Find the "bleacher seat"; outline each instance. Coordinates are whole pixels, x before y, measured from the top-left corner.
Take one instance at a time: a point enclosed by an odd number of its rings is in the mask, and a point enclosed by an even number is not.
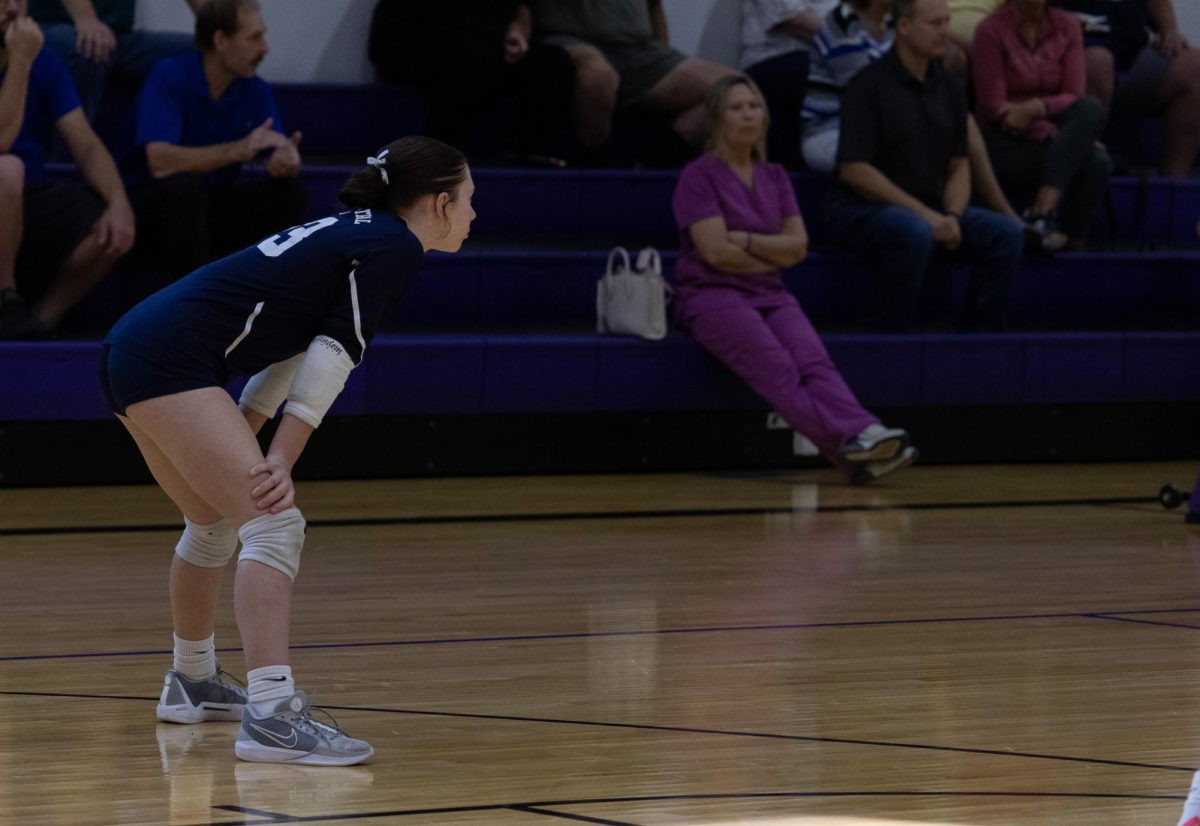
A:
[[[670,278],[678,240],[670,206],[676,170],[550,170],[475,169],[477,219],[465,251],[453,256],[433,254],[411,292],[386,317],[384,327],[332,411],[337,416],[504,416],[510,414],[605,414],[643,411],[758,412],[766,405],[688,338],[676,332],[660,343],[594,334],[595,285],[610,245],[659,245]],[[1011,333],[973,336],[927,333],[882,336],[848,332],[869,279],[859,256],[830,252],[818,217],[826,183],[813,175],[796,174],[793,183],[814,237],[814,253],[784,278],[825,336],[831,355],[869,408],[933,409],[1017,405],[1190,403],[1200,401],[1200,383],[1182,379],[1200,359],[1200,250],[1196,240],[1200,182],[1118,177],[1112,184],[1113,224],[1101,215],[1094,232],[1097,250],[1024,263],[1013,295]],[[143,265],[126,262],[70,316],[64,341],[0,344],[0,421],[96,421],[109,418],[96,387],[97,338],[126,307],[154,286],[155,273]],[[305,153],[329,157],[305,168],[313,218],[335,209],[338,189],[359,160],[385,142],[418,128],[422,115],[411,91],[396,86],[279,86],[279,103],[286,127],[305,131]],[[957,276],[944,292],[944,304],[963,283]],[[54,168],[57,179],[73,179],[73,170]]]

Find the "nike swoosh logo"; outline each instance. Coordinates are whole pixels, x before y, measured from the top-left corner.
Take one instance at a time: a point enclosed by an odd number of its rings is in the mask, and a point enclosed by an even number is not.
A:
[[[279,737],[276,733],[252,723],[251,722],[250,727],[281,746],[285,748],[295,748],[298,742],[298,734],[294,728],[290,733],[290,740]]]

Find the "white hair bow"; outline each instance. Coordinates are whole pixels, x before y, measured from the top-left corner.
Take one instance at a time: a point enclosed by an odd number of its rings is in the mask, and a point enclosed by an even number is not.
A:
[[[385,185],[389,185],[389,179],[386,167],[386,157],[388,154],[388,150],[384,150],[377,156],[371,156],[367,158],[367,165],[378,169]]]

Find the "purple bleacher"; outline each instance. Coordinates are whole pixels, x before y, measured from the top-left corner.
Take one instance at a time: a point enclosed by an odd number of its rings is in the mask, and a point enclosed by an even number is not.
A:
[[[660,342],[592,335],[380,335],[331,412],[336,415],[560,413],[765,410],[765,403],[755,398],[727,370],[686,337],[675,334]],[[1185,380],[1200,354],[1200,333],[1011,333],[982,335],[829,335],[825,342],[846,379],[869,407],[957,407],[1031,404],[1200,402],[1200,383]],[[58,421],[107,419],[97,382],[99,342],[54,342],[33,344],[0,343],[0,372],[9,390],[0,396],[0,421]]]
[[[530,238],[567,237],[586,240],[607,239],[617,243],[623,236],[671,238],[677,234],[670,202],[678,172],[671,170],[545,170],[482,168],[472,170],[477,187],[474,203],[478,215],[471,231],[478,237],[502,240],[511,236]],[[1200,218],[1200,180],[1143,179],[1115,177],[1111,186],[1116,228],[1110,227],[1107,210],[1101,210],[1092,229],[1092,241],[1104,247],[1113,235],[1120,246],[1144,244],[1198,247],[1197,222]],[[306,165],[303,177],[308,187],[310,217],[320,217],[338,209],[337,192],[357,166],[319,163]],[[820,218],[828,180],[806,173],[792,175],[798,199],[816,246],[828,246]],[[75,181],[79,179],[72,166],[50,165],[49,176],[54,181]],[[262,174],[261,169],[249,168],[249,175]],[[363,161],[373,148],[361,151]]]
[[[564,327],[584,330],[594,322],[596,281],[606,266],[607,252],[501,251],[463,252],[453,256],[431,256],[409,295],[386,317],[389,329],[493,330]],[[1193,327],[1200,316],[1200,252],[1106,253],[1064,253],[1048,261],[1025,261],[1013,288],[1010,324],[1020,329],[1153,329]],[[803,264],[785,271],[785,281],[815,323],[835,326],[855,323],[870,282],[864,263],[858,256],[813,254]],[[671,281],[677,253],[663,250],[664,275]],[[954,295],[961,295],[966,275],[957,271],[950,282]]]
[[[289,133],[299,129],[303,134],[302,151],[311,154],[335,155],[352,154],[372,154],[388,143],[403,135],[419,133],[423,127],[425,115],[424,105],[411,87],[404,84],[298,84],[276,83],[272,87],[284,127]]]

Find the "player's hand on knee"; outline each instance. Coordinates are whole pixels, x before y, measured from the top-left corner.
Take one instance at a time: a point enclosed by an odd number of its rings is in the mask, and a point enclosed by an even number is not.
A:
[[[293,506],[294,502],[294,486],[288,466],[278,458],[268,455],[263,462],[250,469],[250,476],[258,480],[256,485],[250,493],[258,510],[279,513]]]

